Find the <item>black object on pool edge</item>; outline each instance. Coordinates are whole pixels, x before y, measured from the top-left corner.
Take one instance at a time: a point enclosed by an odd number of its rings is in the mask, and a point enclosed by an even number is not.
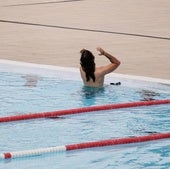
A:
[[[110,83],[110,85],[121,85],[121,82],[116,82],[118,83]]]

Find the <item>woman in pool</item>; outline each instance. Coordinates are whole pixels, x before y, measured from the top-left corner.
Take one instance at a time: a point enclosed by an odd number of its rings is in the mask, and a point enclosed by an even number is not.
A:
[[[116,69],[120,64],[120,61],[116,58],[102,49],[101,47],[97,47],[96,50],[100,52],[99,55],[103,55],[110,60],[111,63],[105,66],[97,67],[95,65],[95,61],[94,63],[95,58],[93,54],[89,51],[85,49],[83,49],[80,51],[81,55],[80,62],[81,65],[80,70],[81,76],[85,86],[94,87],[99,87],[103,86],[104,81],[104,77],[105,75],[110,73]]]

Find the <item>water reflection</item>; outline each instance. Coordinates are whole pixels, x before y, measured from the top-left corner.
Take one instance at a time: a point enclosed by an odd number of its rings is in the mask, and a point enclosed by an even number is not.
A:
[[[155,100],[156,95],[157,96],[160,96],[160,94],[156,92],[149,90],[140,90],[142,91],[138,91],[138,92],[142,98],[141,101],[148,101]]]
[[[83,86],[82,89],[82,94],[86,99],[90,99],[96,96],[100,95],[104,93],[104,87],[94,87],[96,88],[92,87]]]
[[[38,75],[34,75],[28,74],[30,75],[25,75],[21,77],[25,79],[25,83],[24,86],[29,87],[36,87],[38,82],[39,79],[40,81],[40,77],[36,76]]]
[[[103,95],[104,97],[105,89],[104,87],[91,87],[83,86],[80,93],[81,93],[81,99],[84,106],[88,106],[95,105],[96,103],[97,98],[101,98]]]

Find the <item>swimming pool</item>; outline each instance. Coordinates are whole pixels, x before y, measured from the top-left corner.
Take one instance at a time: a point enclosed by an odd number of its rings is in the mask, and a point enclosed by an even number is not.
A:
[[[112,75],[106,79],[106,83],[104,87],[99,89],[92,89],[83,87],[79,75],[78,70],[74,69],[70,69],[41,66],[37,67],[31,64],[26,65],[22,64],[1,64],[0,79],[1,100],[0,116],[12,115],[36,112],[40,112],[66,109],[97,105],[130,102],[144,100],[149,100],[170,99],[170,88],[169,84],[162,81],[156,81],[145,79],[140,80],[135,78],[127,78],[122,76]],[[1,123],[0,131],[1,135],[0,142],[0,153],[11,151],[16,151],[39,148],[58,146],[67,144],[91,141],[114,138],[141,136],[153,133],[161,133],[170,131],[170,104],[162,105],[141,107],[111,110],[96,112],[89,114],[70,115],[59,118],[48,118],[25,121],[5,123]],[[35,168],[39,168],[43,169],[48,168],[75,168],[144,168],[168,168],[170,165],[170,148],[169,139],[141,143],[89,149],[70,152],[49,154],[33,157],[0,161],[0,168]],[[121,82],[121,86],[110,85],[111,82]]]

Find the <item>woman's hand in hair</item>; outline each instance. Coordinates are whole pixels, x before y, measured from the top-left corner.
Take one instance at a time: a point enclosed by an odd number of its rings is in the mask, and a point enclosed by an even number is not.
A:
[[[99,55],[104,55],[105,51],[100,47],[95,48],[98,49],[96,50],[100,52]]]

